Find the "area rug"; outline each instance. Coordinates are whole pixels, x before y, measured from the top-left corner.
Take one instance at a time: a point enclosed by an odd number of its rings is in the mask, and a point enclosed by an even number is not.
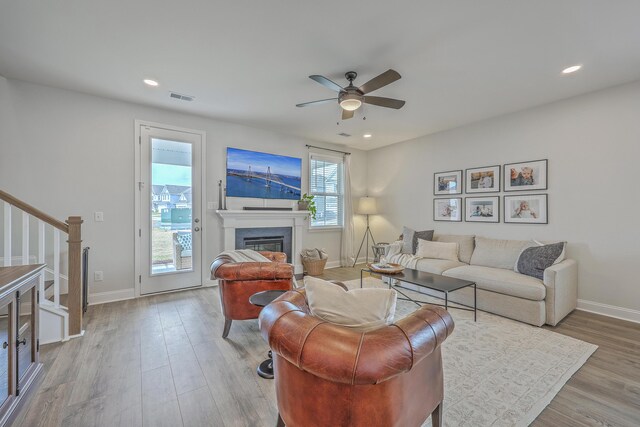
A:
[[[527,426],[538,416],[569,379],[597,349],[595,345],[550,331],[498,316],[479,311],[477,322],[473,322],[473,312],[449,309],[455,323],[455,330],[443,345],[444,376],[445,380],[444,423],[448,427],[475,426]],[[397,300],[396,319],[401,318],[416,310],[417,306],[412,302]],[[364,279],[364,287],[387,287],[381,280],[369,277]],[[402,291],[425,301],[441,302],[416,292]],[[360,279],[344,282],[351,289],[360,286]],[[432,426],[430,419],[423,426]]]

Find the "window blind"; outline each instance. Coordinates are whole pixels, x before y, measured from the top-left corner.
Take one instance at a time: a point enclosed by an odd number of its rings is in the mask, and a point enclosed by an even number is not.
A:
[[[316,219],[311,221],[312,228],[333,227],[342,227],[343,223],[343,161],[342,157],[336,157],[312,154],[310,156],[310,175],[309,179],[310,187],[310,194],[314,196],[315,203],[317,210]]]

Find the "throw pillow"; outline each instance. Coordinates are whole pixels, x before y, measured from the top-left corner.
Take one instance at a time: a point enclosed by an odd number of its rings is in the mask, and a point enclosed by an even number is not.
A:
[[[409,254],[416,254],[418,243],[418,239],[428,240],[429,241],[433,240],[434,230],[416,231],[412,229],[405,226],[403,229],[402,240],[403,242],[402,253]]]
[[[307,276],[305,280],[305,286],[308,304],[311,314],[328,322],[345,326],[363,332],[371,331],[392,323],[395,312],[397,295],[396,291],[391,289],[361,288],[346,291],[339,286],[321,279]]]
[[[427,241],[431,241],[433,240],[434,230],[426,230],[422,231],[416,231],[414,234],[412,250],[413,248],[413,254],[416,254],[418,246],[418,240],[421,239]]]
[[[507,240],[485,238],[483,237],[476,237],[475,242],[475,248],[470,261],[470,265],[475,265],[512,270],[523,249],[536,245],[531,241]]]
[[[564,244],[562,253],[561,254],[556,260],[554,263],[554,265],[559,263],[566,259],[566,242],[556,242],[544,243],[534,239],[533,241],[539,246],[543,246],[547,244],[558,243],[562,243]]]
[[[403,244],[401,252],[405,254],[414,254],[413,247],[413,241],[415,230],[412,229],[405,226],[403,229],[402,238]]]
[[[474,250],[475,244],[475,235],[455,235],[441,234],[439,235],[435,235],[432,240],[442,242],[454,242],[458,243],[459,247],[458,254],[459,261],[469,264]]]
[[[416,256],[424,258],[431,258],[458,261],[458,251],[459,247],[458,243],[452,242],[451,243],[445,242],[435,242],[419,239],[418,242],[418,246]]]
[[[555,264],[557,260],[561,258],[564,252],[565,242],[559,242],[559,243],[530,247],[523,250],[518,259],[516,267],[516,272],[543,280],[544,275],[544,270],[549,267]]]

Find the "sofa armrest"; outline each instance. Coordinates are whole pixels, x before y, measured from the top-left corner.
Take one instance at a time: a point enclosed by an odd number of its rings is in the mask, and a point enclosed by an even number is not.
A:
[[[387,258],[391,256],[396,255],[400,253],[402,248],[402,241],[397,241],[390,244],[385,247],[385,255],[383,255]]]
[[[554,326],[558,323],[567,315],[577,307],[578,283],[578,266],[575,260],[567,259],[544,270],[543,282],[546,288],[545,307],[546,305],[546,323],[550,325]]]
[[[224,263],[216,268],[212,266],[212,279],[235,281],[275,280],[288,279],[292,279],[293,275],[293,265],[285,263],[269,262],[243,262],[241,263]]]

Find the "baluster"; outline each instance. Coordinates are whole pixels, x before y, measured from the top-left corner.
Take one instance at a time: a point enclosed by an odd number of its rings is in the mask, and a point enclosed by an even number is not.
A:
[[[38,264],[45,264],[45,251],[46,247],[45,242],[45,223],[39,219],[38,224]],[[45,273],[43,272],[40,276],[39,290],[40,298],[39,302],[42,303],[46,299],[45,292]]]
[[[4,266],[11,266],[12,251],[11,242],[12,237],[11,210],[11,206],[8,202],[4,202]]]
[[[22,212],[22,265],[26,265],[30,264],[29,255],[29,214],[25,212]]]
[[[54,280],[54,303],[57,308],[60,304],[60,231],[56,228],[54,228]]]

